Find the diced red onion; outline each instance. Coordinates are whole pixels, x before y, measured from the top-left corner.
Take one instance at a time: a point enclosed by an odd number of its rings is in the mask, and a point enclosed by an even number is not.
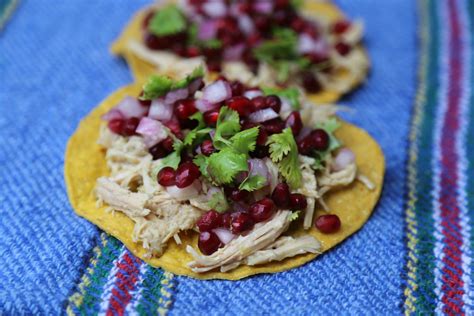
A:
[[[270,177],[269,171],[264,161],[261,159],[251,158],[253,159],[249,159],[249,177],[256,176],[261,176],[266,179],[266,181],[265,185],[269,185],[269,175]]]
[[[235,45],[225,49],[224,52],[224,59],[227,60],[236,60],[240,59],[245,48],[245,45],[243,44],[238,44],[236,45]]]
[[[189,186],[181,189],[176,186],[172,186],[166,187],[166,189],[169,195],[173,198],[180,201],[187,200],[188,200],[197,196],[202,187],[202,186],[199,180],[196,180]]]
[[[239,7],[239,3],[234,2],[230,4],[228,12],[229,15],[233,16],[238,18],[241,14],[240,8]]]
[[[239,27],[244,33],[248,35],[253,33],[255,30],[255,25],[252,20],[248,15],[238,15],[238,23]]]
[[[165,96],[164,102],[168,104],[174,104],[176,101],[187,98],[189,94],[188,89],[188,87],[184,87],[186,88],[183,88],[175,90],[168,92]]]
[[[303,127],[300,132],[298,136],[297,137],[297,141],[300,141],[301,140],[310,134],[312,130],[308,127],[307,126],[303,126]]]
[[[136,117],[140,118],[141,117],[148,111],[147,107],[141,105],[136,98],[129,96],[127,96],[119,102],[117,106],[115,108],[121,112],[125,118]]]
[[[204,88],[203,93],[203,99],[204,99],[212,103],[218,103],[227,99],[231,97],[232,95],[232,91],[229,84],[225,81],[221,80],[219,80]]]
[[[263,94],[263,92],[261,90],[257,89],[251,89],[244,92],[243,96],[249,99],[252,99],[256,97],[264,95]]]
[[[258,1],[254,3],[254,10],[259,13],[266,14],[268,14],[272,12],[273,8],[273,4],[271,1],[265,0],[261,0],[263,1]]]
[[[202,9],[204,13],[210,17],[214,18],[218,18],[223,17],[227,14],[227,8],[225,3],[224,2],[216,1],[210,1],[203,4],[202,5]]]
[[[293,110],[292,106],[290,102],[287,98],[283,97],[280,97],[281,103],[281,108],[280,113],[284,113],[291,112]]]
[[[234,212],[247,212],[249,206],[242,202],[236,202],[234,203],[233,204],[233,208]]]
[[[203,81],[203,79],[201,78],[196,78],[189,84],[188,88],[188,92],[190,96],[194,96],[195,92],[200,88]]]
[[[116,119],[123,119],[124,117],[120,110],[117,109],[117,108],[113,108],[103,115],[101,117],[102,120],[108,121]]]
[[[212,129],[209,133],[209,134],[212,140],[213,138],[214,140],[215,133],[215,129]]]
[[[241,172],[240,172],[236,175],[235,180],[237,183],[241,183],[248,177],[248,173],[247,171],[243,171]]]
[[[168,137],[166,129],[164,125],[158,121],[147,117],[143,117],[140,121],[138,127],[137,125],[136,133],[142,135],[146,146],[149,148],[155,145]]]
[[[201,112],[206,112],[214,109],[217,107],[216,104],[214,104],[204,99],[197,99],[195,102],[195,107]]]
[[[217,236],[222,243],[226,245],[236,237],[236,235],[232,234],[230,230],[223,228],[217,228],[212,230]]]
[[[215,20],[204,20],[199,26],[198,34],[197,35],[198,39],[205,41],[208,40],[215,38],[217,31],[217,21]]]
[[[338,171],[342,170],[355,161],[355,156],[353,152],[348,148],[342,148],[338,153],[332,163],[331,169],[334,171]]]
[[[148,115],[150,118],[164,122],[168,121],[172,118],[173,112],[173,104],[168,104],[164,102],[163,98],[158,98],[160,99],[154,99],[151,104]]]
[[[272,108],[268,108],[266,109],[260,110],[253,113],[249,115],[249,118],[250,122],[254,123],[258,123],[265,122],[272,119],[279,117],[279,114],[275,112]]]
[[[309,35],[304,33],[299,36],[297,49],[300,54],[313,53],[317,53],[322,55],[329,54],[329,45],[324,40],[320,39],[315,40]]]

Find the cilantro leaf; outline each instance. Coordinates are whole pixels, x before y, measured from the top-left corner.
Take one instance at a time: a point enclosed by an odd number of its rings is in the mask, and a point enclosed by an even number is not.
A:
[[[206,155],[199,154],[194,157],[193,162],[195,164],[199,167],[201,174],[210,181],[212,181],[212,179],[210,179],[210,176],[208,170],[208,157],[204,156]]]
[[[258,175],[254,175],[256,176],[247,177],[239,186],[239,190],[245,190],[250,192],[253,191],[257,190],[263,187],[267,184],[267,180],[265,177]]]
[[[293,189],[295,189],[301,186],[302,176],[299,164],[298,155],[298,149],[292,132],[290,128],[286,128],[282,133],[270,136],[267,142],[269,146],[270,156],[271,160],[278,165],[279,171]]]
[[[209,133],[212,129],[210,128],[205,128],[205,125],[206,126],[204,122],[203,115],[201,112],[197,112],[191,116],[190,115],[190,119],[198,121],[198,125],[192,130],[188,133],[184,139],[184,145],[187,146],[192,146],[193,144],[200,143]]]
[[[237,112],[231,109],[224,105],[220,110],[216,126],[216,130],[213,141],[214,147],[218,149],[222,149],[228,146],[232,143],[226,138],[232,136],[240,131],[240,125],[239,116]]]
[[[284,98],[288,100],[294,110],[299,110],[300,108],[300,103],[299,99],[300,97],[300,93],[298,89],[296,88],[289,88],[283,89],[267,87],[262,88],[262,89],[265,95],[276,95],[282,98]]]
[[[298,219],[301,212],[302,211],[295,211],[290,214],[289,215],[289,219],[290,221],[294,221]]]
[[[230,138],[231,146],[234,149],[239,152],[246,154],[251,151],[255,150],[256,144],[256,140],[258,136],[259,132],[259,127],[252,127],[254,128],[247,129],[239,132]]]
[[[176,170],[181,160],[181,151],[183,150],[184,146],[183,142],[178,139],[176,139],[173,145],[173,147],[174,151],[170,154],[162,159],[162,165],[161,163],[160,169],[161,169],[168,166],[171,167]]]
[[[277,59],[293,59],[297,57],[297,53],[296,50],[298,38],[296,33],[292,30],[288,28],[277,28],[273,30],[273,38],[269,40],[264,41],[258,46],[254,49],[254,53],[255,57],[261,61],[271,63]]]
[[[231,148],[225,148],[217,153],[213,153],[208,159],[208,168],[209,174],[212,179],[212,182],[218,185],[227,184],[231,182],[239,172],[244,171],[248,171],[247,155],[237,152]]]
[[[222,213],[228,210],[229,206],[229,205],[224,194],[220,189],[219,191],[214,193],[211,197],[207,204],[211,208],[215,210],[220,213]]]
[[[222,43],[219,39],[215,38],[214,38],[207,40],[199,40],[198,35],[199,29],[197,24],[193,23],[188,29],[188,41],[190,45],[194,45],[206,48],[213,48],[217,49],[222,47]]]
[[[151,100],[163,96],[170,91],[171,91],[186,87],[194,80],[204,76],[204,68],[201,66],[195,68],[192,73],[188,75],[183,79],[176,81],[167,76],[163,75],[153,75],[149,77],[147,81],[143,86],[143,95],[139,98],[142,100]]]
[[[150,22],[148,28],[152,34],[159,36],[163,36],[175,34],[184,31],[186,27],[186,21],[183,15],[176,5],[168,5],[155,13]]]

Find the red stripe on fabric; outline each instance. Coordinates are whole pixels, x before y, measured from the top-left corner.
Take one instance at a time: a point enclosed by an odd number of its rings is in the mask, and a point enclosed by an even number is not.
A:
[[[441,187],[440,200],[442,233],[444,237],[443,258],[444,266],[442,270],[442,302],[444,303],[443,312],[449,315],[463,315],[463,309],[464,303],[461,297],[464,295],[462,275],[462,237],[460,223],[460,210],[457,197],[458,167],[459,158],[456,151],[456,138],[460,125],[460,111],[462,76],[462,55],[461,28],[455,0],[449,0],[448,11],[451,33],[449,41],[449,85],[447,110],[443,119],[441,142]]]
[[[136,287],[137,280],[139,279],[140,267],[140,259],[127,252],[117,264],[116,281],[112,290],[112,294],[109,302],[109,306],[106,312],[106,316],[124,315],[126,308],[132,297],[131,291]]]

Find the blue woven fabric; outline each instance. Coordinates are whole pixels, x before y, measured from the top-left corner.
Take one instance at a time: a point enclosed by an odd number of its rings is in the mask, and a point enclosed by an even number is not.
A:
[[[125,63],[109,55],[108,47],[133,13],[146,2],[109,0],[93,1],[23,0],[0,38],[0,255],[0,314],[59,314],[83,271],[99,232],[94,226],[74,215],[67,199],[63,178],[63,158],[66,142],[80,120],[102,99],[115,89],[132,80]],[[382,144],[387,160],[386,184],[380,205],[363,229],[340,246],[301,268],[274,275],[262,275],[236,282],[218,281],[197,281],[179,276],[172,314],[199,313],[224,314],[335,314],[385,314],[398,312],[402,301],[403,239],[403,207],[406,149],[409,120],[416,84],[416,10],[414,1],[340,0],[341,7],[352,17],[362,17],[366,23],[366,42],[374,68],[366,86],[344,100],[356,112],[345,117],[367,129]]]

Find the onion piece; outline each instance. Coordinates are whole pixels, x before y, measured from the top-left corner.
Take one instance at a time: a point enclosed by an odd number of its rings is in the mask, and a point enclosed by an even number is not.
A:
[[[340,149],[331,165],[331,169],[336,172],[344,169],[349,165],[355,162],[355,156],[354,154],[350,149],[345,147],[345,148]]]
[[[249,177],[258,175],[263,177],[266,179],[268,184],[268,169],[264,161],[261,159],[252,158],[251,160],[250,158],[248,162],[249,166]]]
[[[232,95],[232,91],[230,86],[227,82],[222,80],[219,80],[204,88],[203,93],[203,99],[204,99],[212,103],[218,103],[227,99],[231,97]]]
[[[112,108],[112,109],[108,111],[108,112],[101,116],[101,119],[106,121],[110,121],[116,119],[123,119],[124,117],[120,110],[119,110],[116,108]]]
[[[202,9],[204,13],[208,16],[213,18],[217,18],[224,17],[227,13],[227,8],[225,3],[218,1],[210,1],[202,4]]]
[[[203,99],[197,99],[195,102],[195,107],[201,112],[206,112],[214,109],[218,106],[217,105],[212,103],[207,100]]]
[[[145,145],[149,148],[155,145],[163,140],[167,138],[168,134],[164,125],[158,121],[147,117],[143,117],[140,121],[135,132],[143,136],[144,141]]]
[[[115,108],[121,112],[125,118],[136,117],[140,118],[141,117],[148,111],[148,107],[142,106],[136,98],[130,96],[126,96],[125,98],[121,100]]]
[[[184,87],[186,88],[183,88],[175,90],[169,92],[165,95],[164,102],[168,104],[174,104],[176,101],[187,98],[189,94],[188,89],[188,87]]]
[[[204,41],[209,40],[215,37],[217,32],[217,21],[215,20],[204,20],[199,26],[199,28],[197,36],[199,40],[203,40]]]
[[[310,134],[312,130],[312,129],[306,126],[303,126],[303,127],[300,132],[296,139],[298,141],[302,140],[304,138]]]
[[[272,119],[279,117],[279,114],[275,112],[272,108],[265,108],[267,109],[260,110],[253,113],[249,115],[249,118],[250,122],[254,123],[258,123],[265,122]]]
[[[245,48],[245,45],[243,44],[238,44],[236,45],[235,45],[225,49],[224,52],[224,59],[227,60],[238,60],[240,59]]]
[[[312,53],[316,53],[322,55],[329,55],[329,46],[327,42],[321,39],[316,39],[318,40],[313,39],[310,35],[304,33],[299,36],[298,41],[297,51],[301,54]]]
[[[176,186],[172,186],[166,187],[166,190],[169,195],[173,198],[179,201],[181,201],[188,200],[197,196],[202,186],[199,180],[195,180],[192,184],[187,187],[181,189]]]
[[[273,8],[273,3],[270,1],[266,0],[262,0],[254,3],[253,7],[256,12],[264,14],[268,14],[272,12]]]
[[[189,84],[188,88],[188,92],[190,96],[192,96],[198,91],[201,86],[203,82],[203,79],[200,77],[195,79]]]
[[[226,245],[236,237],[236,235],[232,234],[230,230],[223,228],[217,228],[212,230],[215,233],[222,243]]]
[[[238,15],[238,23],[239,27],[244,33],[248,35],[253,33],[254,31],[255,33],[255,25],[251,18],[247,15]]]
[[[261,90],[257,89],[251,89],[244,92],[243,96],[249,99],[252,99],[259,96],[263,96],[263,92]]]
[[[247,212],[248,208],[248,205],[242,202],[236,202],[234,203],[233,204],[233,208],[234,212],[240,213]]]
[[[168,104],[164,102],[163,98],[158,98],[160,99],[154,99],[151,104],[148,115],[148,117],[163,122],[169,121],[172,117],[173,113],[173,104]]]

